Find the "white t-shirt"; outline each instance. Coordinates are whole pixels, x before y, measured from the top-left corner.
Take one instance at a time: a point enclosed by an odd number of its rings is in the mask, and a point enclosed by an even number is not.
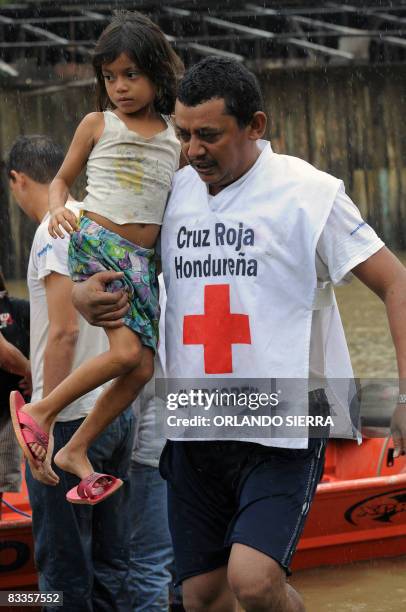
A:
[[[331,211],[318,242],[316,252],[316,266],[318,279],[322,281],[331,280],[335,286],[351,280],[350,270],[367,259],[385,245],[383,241],[378,237],[373,229],[363,220],[357,207],[346,193],[342,184],[338,192]]]
[[[38,401],[43,395],[43,377],[44,357],[49,327],[49,321],[44,278],[54,272],[69,277],[68,266],[68,237],[53,239],[48,232],[48,223],[49,217],[47,213],[35,234],[30,255],[27,278],[30,302],[30,353],[33,387],[32,402]],[[99,354],[108,349],[108,344],[106,334],[101,328],[90,326],[79,314],[79,334],[73,364],[73,370],[86,360]],[[57,421],[69,421],[84,417],[91,411],[102,388],[97,388],[77,400],[64,409],[57,417]],[[74,206],[69,205],[70,209],[78,213]]]
[[[345,192],[344,186],[341,186],[338,192],[329,216],[319,239],[316,251],[316,264],[317,276],[319,283],[331,282],[335,285],[349,283],[352,279],[351,270],[374,254],[384,246],[383,241],[377,236],[375,232],[362,218],[358,209]],[[331,309],[320,309],[313,312],[310,350],[309,379],[321,379],[327,377],[326,366],[326,337],[331,318]],[[310,382],[310,388],[318,385]]]
[[[165,337],[164,333],[165,327],[165,317],[166,295],[162,274],[158,276],[159,282],[159,298],[161,313],[159,324],[159,341],[158,350],[155,357],[154,372],[154,376],[145,386],[136,400],[133,405],[134,412],[136,416],[136,428],[132,459],[138,463],[154,467],[158,467],[160,456],[165,443],[165,439],[161,434],[159,423],[165,412],[165,405],[163,399],[156,396],[155,380],[164,377],[165,367]]]

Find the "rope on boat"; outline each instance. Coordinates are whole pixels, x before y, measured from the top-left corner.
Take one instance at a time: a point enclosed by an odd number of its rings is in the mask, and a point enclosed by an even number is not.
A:
[[[31,515],[30,515],[25,512],[21,510],[20,510],[8,502],[6,500],[2,499],[2,503],[10,509],[18,514],[19,514],[27,518],[32,518]]]

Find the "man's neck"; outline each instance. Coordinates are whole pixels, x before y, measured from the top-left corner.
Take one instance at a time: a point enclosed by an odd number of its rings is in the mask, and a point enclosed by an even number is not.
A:
[[[31,187],[31,192],[30,197],[32,205],[32,213],[35,220],[39,225],[44,218],[49,209],[48,199],[48,195],[49,185],[45,184],[33,183]]]

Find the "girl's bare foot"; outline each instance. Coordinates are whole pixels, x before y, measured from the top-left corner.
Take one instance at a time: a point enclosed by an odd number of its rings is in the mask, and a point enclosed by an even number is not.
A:
[[[27,403],[19,411],[28,414],[43,432],[49,435],[51,431],[54,418],[45,414],[40,401],[33,404]],[[47,449],[35,442],[29,442],[28,445],[31,451],[37,460],[41,462],[45,461],[47,454]]]
[[[53,421],[48,418],[44,418],[43,410],[38,413],[38,403],[34,404],[26,404],[22,395],[17,391],[12,391],[10,395],[10,413],[15,434],[18,442],[24,454],[29,462],[38,466],[46,460],[50,463],[52,455],[54,442],[52,433],[53,427]]]
[[[57,466],[63,470],[76,475],[82,480],[94,472],[94,470],[86,454],[78,451],[71,451],[67,445],[59,450],[54,457],[54,461]]]

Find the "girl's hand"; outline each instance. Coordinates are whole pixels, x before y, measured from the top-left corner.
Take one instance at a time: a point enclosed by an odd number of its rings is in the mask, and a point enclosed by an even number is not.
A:
[[[78,229],[78,224],[77,219],[74,213],[64,206],[62,206],[53,210],[51,213],[48,229],[49,232],[52,237],[55,238],[59,237],[63,239],[64,238],[64,234],[60,228],[62,227],[68,234],[71,234]]]

